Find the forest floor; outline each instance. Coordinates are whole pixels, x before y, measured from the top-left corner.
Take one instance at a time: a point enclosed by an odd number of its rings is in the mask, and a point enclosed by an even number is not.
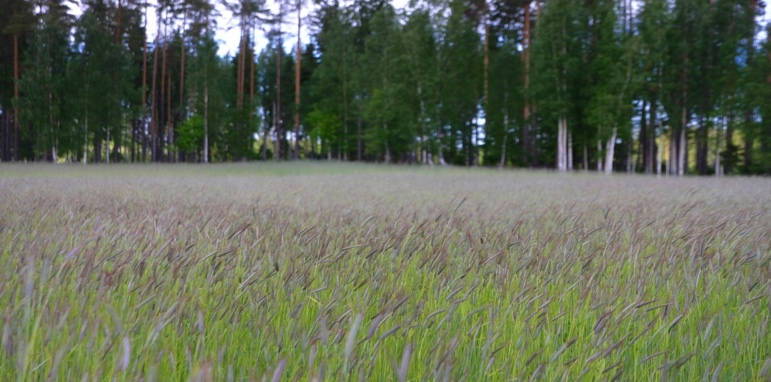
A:
[[[527,380],[763,380],[771,377],[771,180],[756,178],[678,178],[592,174],[305,163],[266,164],[129,166],[0,166],[0,380],[269,380],[485,380],[492,381]]]

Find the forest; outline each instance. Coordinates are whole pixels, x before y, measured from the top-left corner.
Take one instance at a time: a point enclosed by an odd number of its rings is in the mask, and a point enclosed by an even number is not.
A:
[[[765,3],[757,0],[413,0],[401,8],[385,0],[221,0],[160,0],[150,3],[139,0],[83,0],[74,5],[63,0],[1,0],[0,27],[0,159],[5,162],[79,162],[83,163],[279,161],[309,159],[433,165],[509,167],[683,175],[771,174],[771,23],[764,20]],[[220,56],[216,31],[231,27],[241,32],[236,53]]]

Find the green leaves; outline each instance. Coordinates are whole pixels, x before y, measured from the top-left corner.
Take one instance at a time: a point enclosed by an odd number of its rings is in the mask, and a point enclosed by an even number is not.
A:
[[[335,146],[340,144],[342,140],[343,130],[342,132],[343,124],[339,116],[333,113],[319,110],[314,110],[307,115],[306,122],[310,126],[309,133],[312,138],[321,139]]]
[[[180,150],[187,153],[192,153],[202,148],[204,136],[204,118],[199,115],[194,115],[179,126],[179,127],[176,131],[177,136],[176,137],[175,143]]]

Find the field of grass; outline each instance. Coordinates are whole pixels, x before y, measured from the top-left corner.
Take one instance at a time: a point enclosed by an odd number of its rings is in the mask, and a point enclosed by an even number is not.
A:
[[[665,380],[753,381],[771,379],[771,179],[665,178],[531,172],[308,164],[201,166],[0,166],[0,381],[48,380],[67,381],[303,380],[356,381]]]

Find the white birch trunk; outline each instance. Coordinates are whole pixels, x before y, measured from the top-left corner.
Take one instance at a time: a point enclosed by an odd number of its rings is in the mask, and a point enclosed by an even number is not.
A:
[[[567,144],[567,122],[563,116],[558,119],[558,126],[557,159],[557,167],[558,171],[565,171],[567,168],[567,154],[566,150]]]
[[[597,165],[597,172],[600,173],[603,171],[603,162],[599,155],[602,151],[602,144],[601,140],[598,140],[597,143],[598,156]]]
[[[506,141],[505,138],[502,144],[502,151],[500,161],[498,166],[502,168],[505,167],[506,149]]]
[[[610,138],[606,143],[605,162],[604,171],[605,169],[605,174],[611,174],[613,170],[613,162],[614,156],[615,142],[617,134],[617,130],[614,126],[613,132]]]
[[[657,145],[656,148],[656,171],[657,177],[661,177],[662,167],[662,154],[661,145]]]
[[[557,147],[557,151],[556,166],[558,171],[562,171],[562,118],[559,118],[558,121]]]
[[[718,177],[722,176],[721,166],[720,155],[720,148],[721,130],[719,129],[717,130],[716,131],[716,138],[715,161],[715,176]]]

